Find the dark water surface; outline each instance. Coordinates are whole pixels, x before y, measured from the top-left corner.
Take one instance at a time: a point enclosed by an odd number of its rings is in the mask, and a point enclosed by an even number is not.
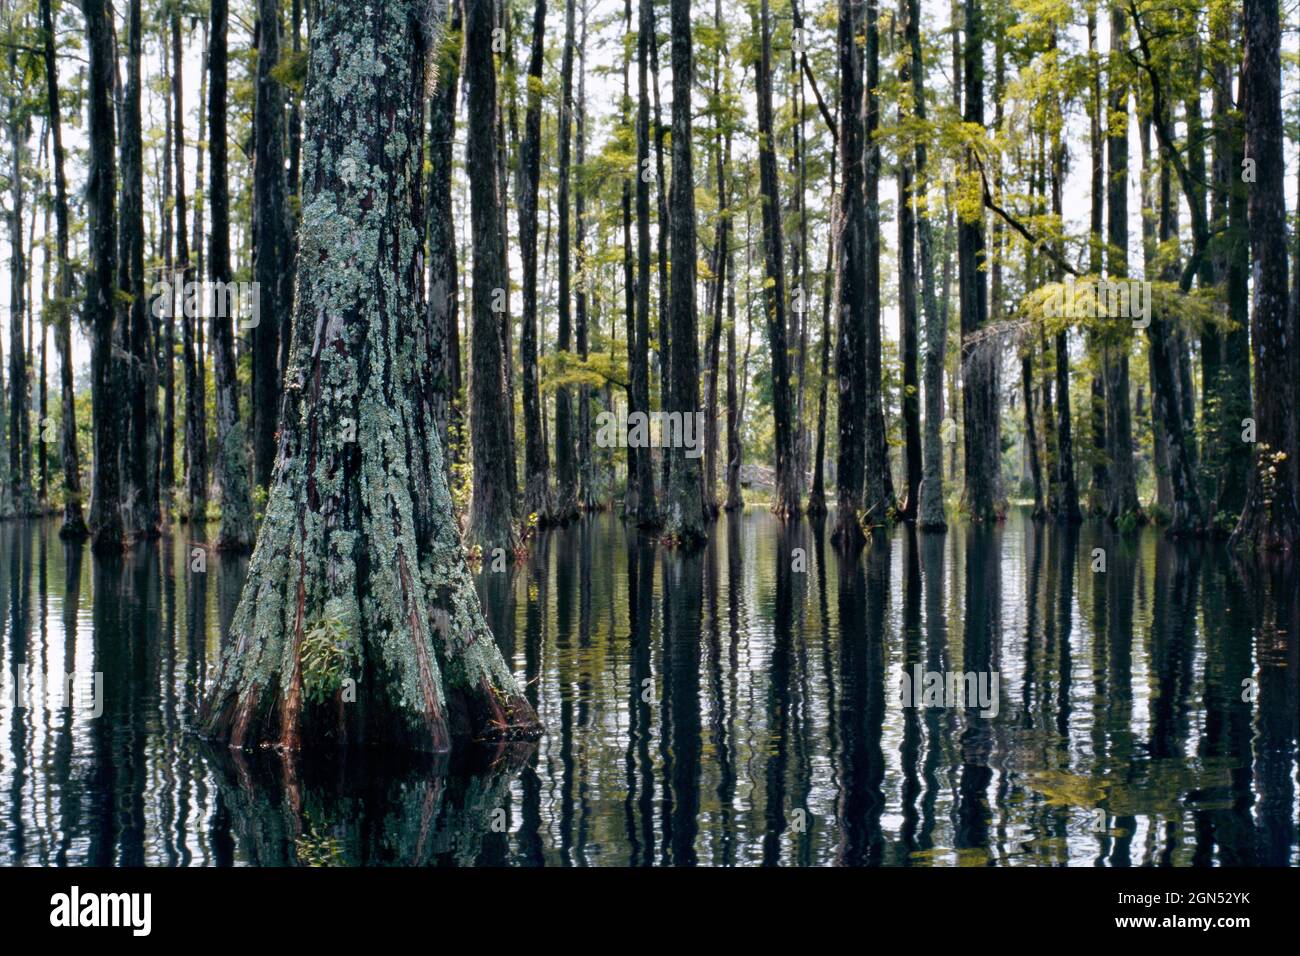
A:
[[[663,550],[604,515],[540,538],[529,562],[505,574],[484,569],[477,579],[493,629],[549,731],[538,745],[419,761],[370,755],[310,760],[213,752],[188,732],[238,597],[246,563],[209,555],[198,573],[186,532],[110,562],[61,544],[53,521],[0,524],[0,864],[270,864],[743,865],[1299,865],[1300,589],[1294,576],[1235,565],[1219,547],[1169,545],[1150,529],[1124,539],[1091,524],[1076,530],[1037,526],[1018,513],[993,531],[956,527],[943,537],[898,530],[852,562],[840,559],[819,527],[754,512],[720,522],[706,550],[688,558]],[[998,678],[993,706],[905,707],[899,693],[903,675],[957,671]],[[93,673],[102,673],[101,716],[94,717]],[[79,676],[69,702],[61,690],[61,674]]]

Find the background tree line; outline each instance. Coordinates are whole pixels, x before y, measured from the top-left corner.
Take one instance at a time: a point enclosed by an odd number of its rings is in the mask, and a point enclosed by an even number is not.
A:
[[[1299,138],[1294,102],[1283,113],[1282,80],[1296,75],[1274,2],[1198,0],[884,2],[575,0],[431,0],[431,15],[449,25],[430,50],[437,78],[423,92],[420,230],[429,402],[469,548],[515,550],[534,528],[607,507],[682,544],[702,539],[717,512],[763,498],[781,516],[834,511],[834,539],[849,548],[896,519],[940,529],[956,513],[989,522],[1020,498],[1043,520],[1105,519],[1122,528],[1157,519],[1172,536],[1232,535],[1252,549],[1292,548],[1297,536],[1300,239],[1284,205],[1287,143]],[[213,522],[216,548],[248,551],[274,474],[289,362],[303,183],[303,93],[318,3],[5,0],[3,15],[4,200],[8,252],[0,420],[0,515],[23,516],[61,507],[64,533],[110,551],[161,533],[172,521]],[[597,415],[615,408],[705,414],[705,450],[604,447],[595,440]],[[258,323],[156,307],[156,283],[174,275],[197,281],[259,283]],[[1087,292],[1065,316],[1051,306],[1067,291],[1131,278],[1150,283],[1152,311],[1144,328]],[[332,175],[353,175],[345,149]]]

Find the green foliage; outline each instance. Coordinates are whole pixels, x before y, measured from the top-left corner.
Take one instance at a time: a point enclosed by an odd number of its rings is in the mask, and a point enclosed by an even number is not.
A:
[[[324,616],[306,629],[300,647],[299,656],[302,672],[303,687],[306,698],[316,704],[324,703],[340,689],[354,654],[354,650],[348,628],[340,619]]]
[[[306,833],[296,839],[295,849],[298,862],[302,865],[310,867],[329,867],[345,865],[345,860],[341,845],[337,838],[327,831],[323,831],[315,822],[309,822]]]
[[[272,78],[294,94],[301,94],[304,89],[307,72],[308,56],[306,50],[293,51],[292,49],[282,49],[278,61],[271,71]]]
[[[590,353],[585,361],[574,353],[566,351],[554,351],[542,357],[539,362],[541,377],[540,385],[543,391],[551,392],[561,388],[573,388],[584,386],[594,389],[599,389],[611,384],[626,389],[629,382],[626,354],[624,350],[613,355],[603,352]]]

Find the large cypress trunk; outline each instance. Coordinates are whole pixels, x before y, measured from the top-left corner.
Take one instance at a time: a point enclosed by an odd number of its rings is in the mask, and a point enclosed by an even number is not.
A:
[[[103,0],[84,0],[89,61],[88,122],[90,165],[87,198],[90,265],[87,277],[84,318],[91,332],[91,363],[94,453],[90,523],[93,549],[103,554],[121,550],[126,542],[121,503],[120,455],[126,411],[118,359],[114,356],[115,322],[116,225],[115,218],[115,142],[111,90],[113,86],[113,25],[110,11]]]
[[[521,338],[525,456],[525,482],[523,508],[524,514],[536,514],[543,521],[549,520],[551,514],[548,456],[542,433],[542,405],[539,387],[538,356],[537,213],[540,170],[542,75],[544,53],[546,0],[537,0],[534,9],[532,38],[528,74],[525,126],[520,159],[521,185],[518,202],[518,217],[523,277],[523,309]]]
[[[238,389],[231,296],[212,310],[212,346],[215,395],[217,458],[215,464],[220,480],[221,518],[216,546],[219,551],[242,553],[252,548],[254,536],[244,432],[238,405]],[[210,147],[209,169],[211,224],[209,247],[209,273],[218,290],[233,280],[230,258],[230,226],[227,166],[228,0],[212,0],[209,46],[210,83],[208,104]]]
[[[1256,431],[1255,463],[1249,474],[1246,503],[1231,541],[1235,546],[1260,551],[1293,551],[1300,531],[1294,473],[1288,460],[1295,452],[1297,413],[1294,342],[1289,325],[1285,212],[1283,202],[1283,140],[1280,98],[1280,32],[1278,6],[1268,0],[1247,0],[1244,9],[1245,47],[1242,90],[1245,124],[1245,154],[1254,160],[1257,180],[1248,191],[1249,232],[1254,280],[1250,335],[1255,359],[1254,415]]]
[[[694,447],[664,448],[672,458],[670,486],[666,499],[666,532],[676,543],[694,547],[705,538],[705,521],[699,453],[702,436],[695,425],[699,405],[698,380],[699,369],[697,313],[695,292],[697,263],[693,166],[691,150],[691,97],[693,65],[689,0],[672,0],[672,109],[671,254],[672,258],[670,303],[672,319],[669,404],[667,411],[681,415],[681,436],[693,435]]]
[[[312,29],[306,100],[303,209],[291,355],[280,426],[280,445],[265,518],[217,677],[205,704],[202,723],[206,733],[239,748],[268,743],[292,750],[332,741],[445,752],[454,739],[535,736],[540,726],[491,637],[463,557],[444,473],[433,408],[421,273],[422,96],[431,31],[424,0],[337,0],[319,5]],[[470,36],[488,36],[487,12],[469,8]]]
[[[70,225],[58,91],[57,63],[55,53],[52,0],[41,0],[41,8],[48,107],[50,115],[55,196],[56,242],[58,265],[56,284],[57,305],[54,334],[60,358],[61,433],[64,509],[60,537],[78,539],[85,537],[87,530],[83,514],[79,454],[76,427],[75,397],[71,340],[71,319],[73,279],[69,261]]]
[[[963,506],[974,521],[989,521],[997,516],[1001,449],[997,386],[1000,349],[997,336],[985,334],[988,317],[988,299],[985,275],[985,241],[981,209],[972,215],[961,214],[957,225],[962,348],[965,475]],[[982,8],[979,0],[966,0],[964,50],[964,121],[983,126],[983,55],[984,33]]]
[[[254,467],[253,480],[259,486],[268,486],[274,461],[278,403],[280,388],[280,315],[291,307],[289,246],[285,202],[284,143],[284,91],[272,73],[280,60],[280,14],[277,0],[258,0],[258,48],[256,82],[253,205],[253,239],[254,277],[260,293],[259,322],[252,329],[252,395],[250,423]]]

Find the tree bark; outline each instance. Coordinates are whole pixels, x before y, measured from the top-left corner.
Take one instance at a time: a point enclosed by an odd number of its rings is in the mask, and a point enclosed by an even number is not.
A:
[[[252,394],[250,427],[254,466],[253,483],[267,487],[274,462],[277,413],[282,384],[279,351],[290,346],[280,340],[280,314],[291,309],[290,259],[285,202],[284,144],[284,90],[272,73],[280,61],[280,9],[277,0],[258,0],[257,54],[253,175],[253,271],[260,295],[259,322],[252,329]]]
[[[558,309],[557,350],[566,354],[572,350],[572,321],[570,178],[573,102],[573,66],[575,39],[575,0],[565,0],[565,27],[562,57],[558,144]],[[557,387],[555,393],[555,446],[556,478],[554,518],[559,524],[567,522],[577,516],[577,481],[574,453],[573,403],[568,387]]]
[[[542,402],[539,386],[538,359],[537,214],[540,171],[542,76],[544,53],[546,0],[536,0],[533,16],[533,28],[528,73],[526,111],[520,161],[521,173],[518,207],[519,232],[523,273],[523,308],[521,340],[525,453],[525,483],[523,509],[525,514],[536,514],[543,523],[551,520],[548,456],[542,433]]]
[[[102,0],[82,0],[87,22],[87,45],[89,58],[88,121],[90,164],[87,197],[90,262],[83,315],[91,332],[91,366],[94,452],[90,526],[93,550],[99,553],[121,552],[127,541],[122,512],[120,457],[126,408],[120,365],[114,353],[116,317],[116,214],[114,194],[116,175],[114,122],[111,95],[114,80],[113,27],[111,12]]]
[[[935,301],[932,234],[928,200],[928,148],[923,138],[916,143],[916,193],[920,198],[917,220],[922,286],[922,301],[925,317],[923,476],[919,488],[918,526],[924,530],[940,531],[946,529],[943,494],[941,421],[943,414],[943,377],[947,337],[947,302],[941,309]],[[913,110],[918,122],[925,122],[927,109],[924,83],[924,64],[920,38],[920,17],[919,0],[907,0],[905,35],[909,47]]]
[[[219,552],[244,553],[253,547],[254,535],[244,431],[238,405],[238,387],[231,296],[212,310],[212,344],[216,407],[217,468],[220,476],[221,518],[216,547]],[[209,45],[209,99],[208,103],[210,208],[209,273],[218,292],[234,280],[230,260],[230,228],[227,166],[228,0],[212,0]]]
[[[671,320],[670,400],[667,412],[680,414],[682,446],[663,449],[672,459],[670,488],[666,498],[665,533],[673,542],[687,548],[701,544],[706,536],[700,457],[703,437],[697,425],[699,409],[698,322],[695,293],[697,261],[691,125],[692,121],[691,94],[694,76],[690,0],[672,0],[672,115],[671,246]],[[685,446],[686,435],[693,435],[694,445]]]
[[[852,549],[861,545],[864,539],[858,515],[862,504],[866,405],[865,382],[866,331],[865,240],[865,199],[863,187],[862,101],[861,62],[856,37],[862,18],[862,0],[840,0],[837,43],[840,80],[840,128],[838,136],[843,183],[837,197],[834,244],[836,257],[835,298],[839,325],[836,355],[836,374],[838,393],[837,511],[833,539],[840,548]]]
[[[1203,390],[1202,421],[1207,436],[1203,472],[1207,523],[1217,531],[1224,531],[1240,517],[1253,455],[1249,444],[1240,440],[1241,421],[1251,416],[1249,275],[1250,242],[1247,230],[1247,184],[1242,182],[1243,134],[1240,114],[1234,111],[1231,62],[1226,54],[1215,66],[1213,112],[1215,117],[1212,168],[1215,188],[1212,192],[1211,217],[1216,226],[1225,230],[1227,240],[1216,245],[1215,276],[1224,278],[1231,330],[1202,336],[1202,382],[1213,376],[1218,379],[1219,407],[1212,407]],[[1225,18],[1216,32],[1216,41],[1229,51],[1231,18]],[[1300,295],[1296,295],[1295,305],[1300,308]]]
[[[649,413],[649,340],[650,234],[649,185],[655,177],[650,164],[649,79],[649,47],[654,41],[653,11],[651,0],[640,0],[638,34],[637,175],[636,192],[637,252],[636,311],[635,345],[630,371],[629,415]],[[629,485],[624,512],[642,528],[659,527],[660,519],[655,494],[653,458],[648,447],[639,447],[636,452],[636,478]]]
[[[495,646],[461,553],[432,407],[421,271],[422,98],[428,49],[439,29],[415,0],[338,0],[316,12],[306,94],[303,211],[292,349],[277,459],[264,523],[217,675],[200,715],[203,732],[236,748],[272,745],[288,750],[353,743],[442,752],[456,739],[533,737],[540,731],[535,714]],[[482,64],[491,77],[490,14],[481,4],[466,9],[469,49],[485,52],[469,58],[473,115],[484,116]],[[492,123],[473,136],[471,166],[493,183]],[[500,223],[490,203],[478,202],[475,209],[478,228]],[[475,306],[489,306],[488,288]]]
[[[430,170],[428,182],[429,316],[430,352],[433,364],[431,375],[435,390],[432,397],[434,413],[448,477],[455,450],[450,440],[450,429],[453,422],[459,422],[458,404],[460,400],[458,268],[452,190],[455,124],[461,50],[461,5],[459,0],[441,0],[434,10],[445,17],[449,15],[448,28],[434,51],[436,82],[430,105]]]
[[[185,307],[181,312],[182,354],[182,374],[185,393],[184,457],[186,484],[186,503],[189,520],[200,523],[206,520],[206,476],[207,472],[205,386],[199,374],[197,323],[193,309]],[[181,18],[178,9],[171,14],[172,68],[171,104],[173,109],[175,180],[176,263],[184,285],[194,281],[197,272],[190,256],[185,179],[185,137],[183,97],[183,56]]]
[[[756,64],[758,127],[758,158],[762,211],[765,275],[765,304],[772,378],[772,411],[775,434],[775,483],[772,511],[780,517],[797,517],[801,508],[798,462],[794,441],[793,405],[791,399],[782,229],[772,99],[771,31],[767,0],[762,0],[755,25],[758,43],[758,56]]]
[[[162,384],[164,395],[162,413],[162,431],[159,472],[160,509],[164,520],[169,516],[176,481],[175,462],[175,413],[176,409],[175,372],[176,316],[173,282],[176,274],[175,245],[175,225],[169,205],[174,195],[173,173],[174,167],[174,139],[171,97],[170,18],[161,15],[158,24],[160,49],[159,53],[166,85],[163,104],[164,120],[164,143],[161,157],[162,175],[161,191],[157,198],[163,250],[163,276],[168,303],[161,317],[160,348]]]
[[[121,204],[119,228],[119,285],[131,298],[121,306],[121,318],[127,350],[125,381],[129,407],[123,456],[124,508],[128,534],[135,538],[156,538],[161,532],[160,496],[158,487],[159,439],[158,379],[151,318],[145,296],[144,269],[144,239],[143,154],[141,106],[141,12],[139,0],[130,0],[128,7],[128,29],[127,84],[123,101],[121,157]]]
[[[1053,517],[1059,522],[1076,523],[1081,520],[1078,484],[1076,475],[1070,390],[1069,328],[1063,327],[1056,333],[1053,345],[1054,356],[1056,431],[1055,483],[1056,493],[1053,498]],[[1052,139],[1051,174],[1052,212],[1059,220],[1063,219],[1063,194],[1065,177],[1066,153],[1062,132],[1065,120],[1058,100]],[[1064,252],[1058,242],[1053,277],[1059,283],[1064,277]],[[1045,420],[1044,427],[1050,429],[1054,423]],[[1054,34],[1053,47],[1057,43]]]
[[[574,192],[576,288],[575,293],[575,340],[579,359],[585,364],[589,356],[590,320],[594,303],[589,302],[589,291],[593,286],[587,252],[586,184],[581,172],[585,170],[586,154],[586,69],[587,3],[583,0],[577,49],[578,88],[575,115],[575,142],[576,162],[580,173]],[[584,512],[597,510],[592,463],[591,387],[584,383],[577,387],[577,456],[576,460],[577,506]]]
[[[922,477],[922,452],[920,406],[921,398],[919,374],[919,316],[917,296],[918,283],[916,249],[917,218],[916,193],[920,182],[914,183],[915,153],[905,148],[899,152],[897,179],[898,196],[900,353],[903,377],[903,392],[901,398],[904,440],[904,498],[899,507],[899,517],[914,521],[919,510],[919,488]],[[911,88],[912,59],[909,49],[900,57],[899,78],[900,90],[898,118],[901,127],[906,121],[908,110],[907,101],[910,94],[912,113],[916,110],[915,88]],[[906,29],[912,29],[906,0],[902,0],[901,18],[907,23]]]
[[[34,510],[30,466],[30,413],[29,372],[24,341],[24,319],[26,312],[27,268],[23,227],[24,216],[23,157],[27,121],[16,85],[9,98],[7,123],[11,150],[10,187],[12,207],[9,211],[9,237],[11,258],[9,363],[8,494],[7,508],[0,512],[0,517],[28,517]],[[11,78],[18,77],[16,50],[12,45],[7,55]],[[16,24],[10,19],[10,39],[16,41]],[[10,10],[10,17],[16,19],[17,14]]]
[[[881,150],[876,138],[879,127],[879,99],[876,91],[880,83],[878,13],[877,0],[867,0],[865,7],[865,27],[866,31],[864,109],[865,118],[864,151],[865,227],[864,231],[866,312],[865,377],[866,422],[864,440],[863,514],[865,523],[872,527],[883,525],[892,519],[896,508],[888,455],[887,434],[883,410],[883,349],[881,324],[882,296],[880,266],[880,230],[879,183],[881,168]]]
[[[1103,108],[1101,81],[1102,71],[1098,47],[1096,6],[1090,5],[1087,13],[1088,65],[1091,78],[1089,90],[1090,150],[1090,245],[1089,272],[1100,279],[1103,266],[1104,241],[1105,161],[1102,124]],[[1089,331],[1086,342],[1098,368],[1090,383],[1089,420],[1092,464],[1087,509],[1091,515],[1104,515],[1107,507],[1110,481],[1107,456],[1104,354],[1097,334]]]
[[[1001,349],[996,334],[981,336],[988,324],[988,301],[985,274],[985,246],[982,208],[972,216],[961,214],[957,226],[961,316],[965,478],[962,506],[974,521],[990,521],[998,517],[1000,462],[1001,455],[998,400],[998,361]],[[984,126],[983,48],[985,40],[982,8],[979,0],[965,0],[964,75],[964,122]]]
[[[1254,419],[1257,439],[1254,466],[1249,473],[1245,505],[1230,543],[1235,547],[1259,552],[1294,551],[1300,529],[1294,473],[1288,461],[1296,454],[1297,417],[1296,344],[1290,332],[1284,204],[1277,198],[1283,195],[1284,154],[1280,92],[1280,29],[1278,7],[1267,0],[1246,0],[1244,11],[1245,52],[1242,70],[1242,98],[1245,126],[1245,155],[1253,159],[1256,181],[1248,185],[1248,210],[1253,282],[1251,335],[1255,364]]]
[[[1159,309],[1153,308],[1146,331],[1149,345],[1149,362],[1153,384],[1153,406],[1163,439],[1165,458],[1171,493],[1171,519],[1165,533],[1171,537],[1199,536],[1206,529],[1197,484],[1194,440],[1190,422],[1184,419],[1182,389],[1178,380],[1177,335]],[[1177,213],[1169,176],[1169,164],[1165,161],[1162,165],[1159,241],[1163,244],[1177,238]],[[1167,282],[1175,278],[1176,262],[1167,267],[1162,278]]]
[[[1105,427],[1108,474],[1107,518],[1113,523],[1142,519],[1141,507],[1137,497],[1130,394],[1129,357],[1132,330],[1129,316],[1115,316],[1108,320],[1110,327],[1102,336],[1103,371],[1106,414]],[[1125,281],[1128,275],[1127,253],[1128,235],[1128,111],[1129,89],[1123,62],[1127,33],[1125,17],[1119,5],[1111,5],[1110,16],[1107,135],[1108,187],[1107,276],[1110,282]]]
[[[469,93],[468,114],[476,120],[467,124],[466,160],[470,179],[473,256],[472,311],[471,441],[473,452],[473,490],[466,538],[469,544],[480,547],[485,555],[498,548],[512,554],[519,542],[508,475],[514,467],[507,404],[507,359],[501,325],[508,321],[508,280],[503,270],[505,241],[502,230],[500,183],[496,170],[496,76],[491,54],[493,22],[491,3],[470,2],[465,8],[466,78]]]
[[[724,132],[720,110],[722,103],[722,75],[724,71],[724,50],[720,48],[714,65],[713,94],[716,108],[714,129],[715,139],[713,147],[718,208],[717,226],[715,230],[710,306],[712,325],[708,336],[703,483],[704,506],[707,518],[714,519],[719,511],[717,497],[717,470],[719,437],[718,416],[718,380],[720,369],[721,338],[729,252],[730,224],[729,205],[731,128]],[[726,36],[720,0],[715,0],[714,26],[721,38]]]

